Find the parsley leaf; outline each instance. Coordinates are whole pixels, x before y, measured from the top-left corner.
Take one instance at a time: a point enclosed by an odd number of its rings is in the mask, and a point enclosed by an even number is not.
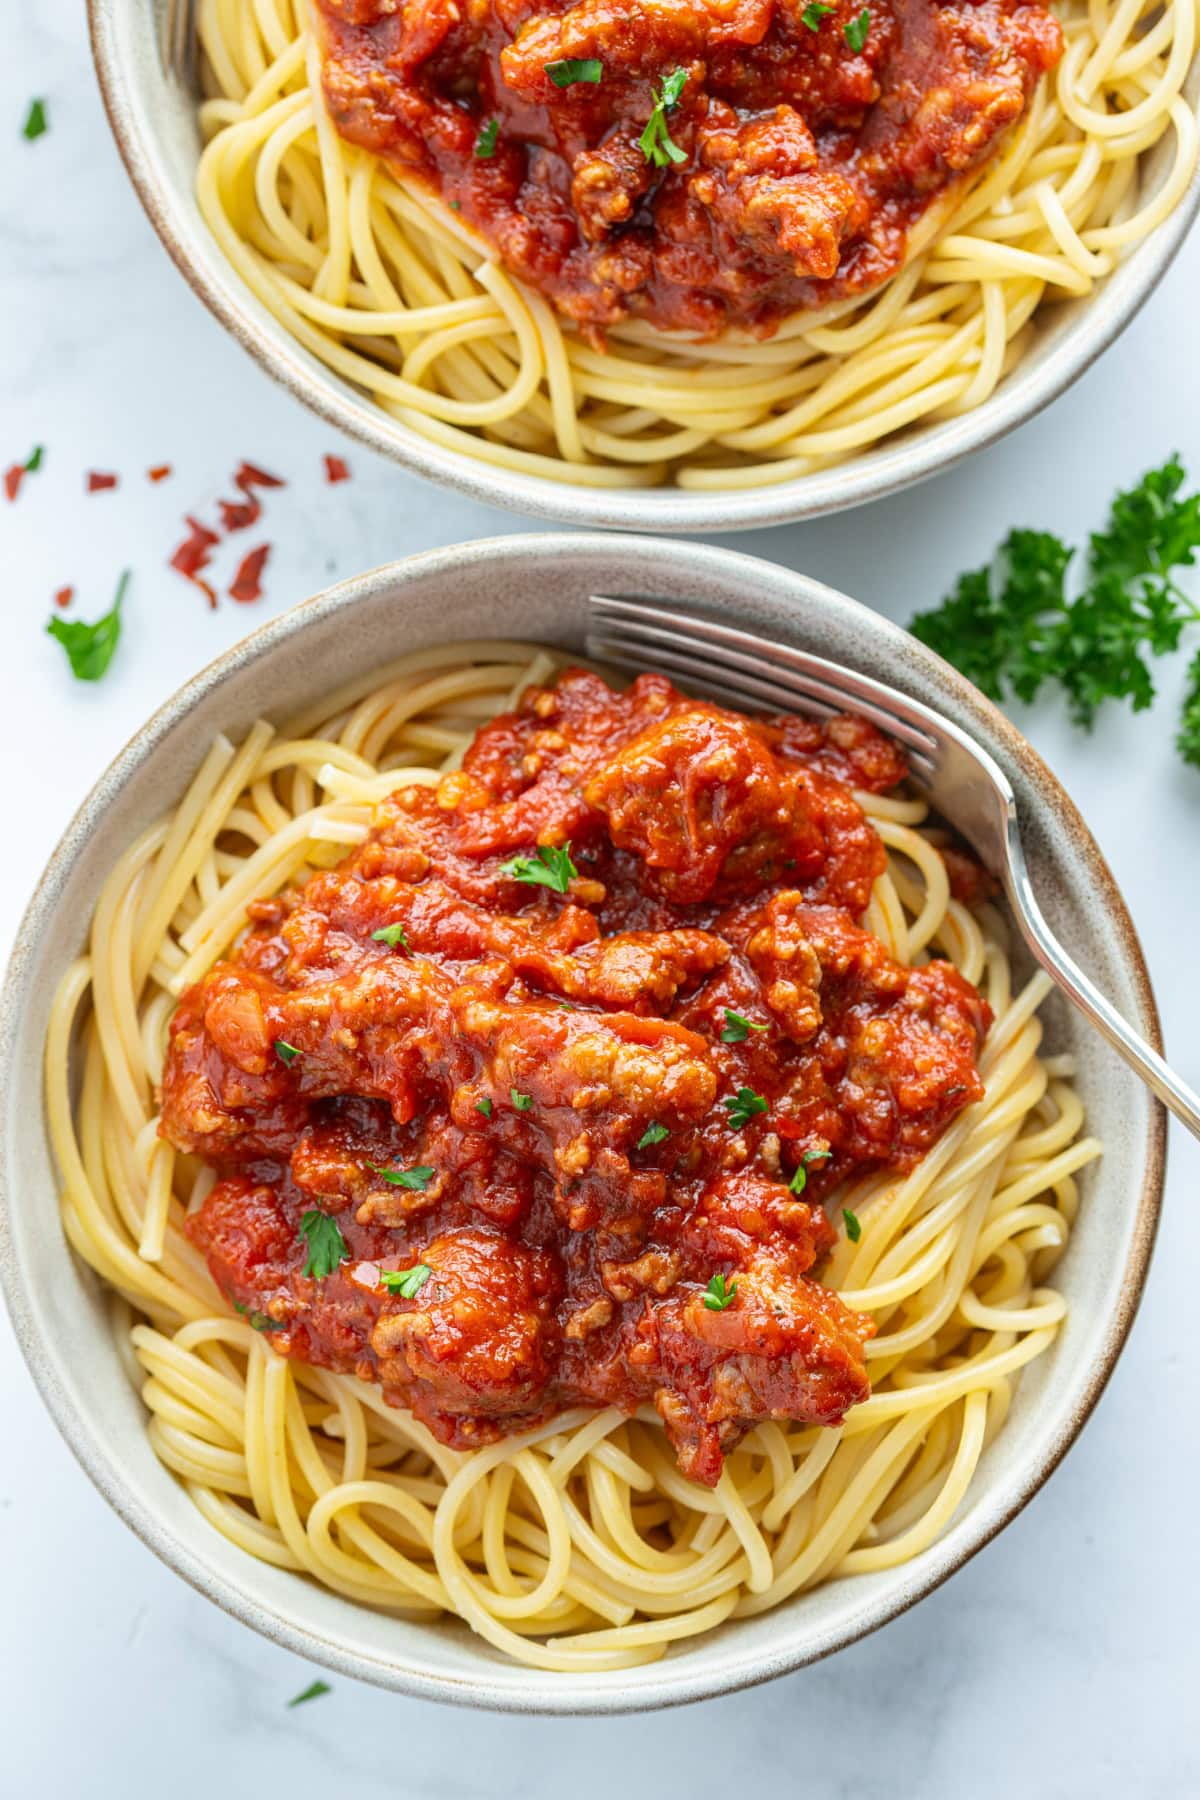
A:
[[[720,1035],[722,1043],[732,1044],[744,1041],[751,1031],[764,1032],[768,1030],[768,1024],[753,1022],[729,1008],[724,1008],[725,1025]]]
[[[732,1303],[737,1291],[737,1280],[732,1280],[727,1285],[724,1275],[718,1273],[711,1278],[703,1297],[703,1303],[706,1309],[714,1311],[723,1311]]]
[[[569,840],[565,846],[542,845],[538,847],[535,857],[519,855],[502,865],[500,872],[503,876],[528,884],[545,886],[560,894],[566,894],[571,880],[578,876],[578,870],[571,859]]]
[[[34,448],[24,466],[26,473],[37,472],[41,467],[44,457],[44,446],[38,444]]]
[[[474,145],[474,154],[476,158],[487,159],[493,157],[495,153],[499,126],[498,118],[492,118],[481,128]]]
[[[853,52],[858,53],[863,50],[869,34],[871,23],[871,16],[869,8],[864,7],[858,15],[844,26],[843,31],[845,42]]]
[[[1194,564],[1200,545],[1200,493],[1181,495],[1186,475],[1177,455],[1114,498],[1105,530],[1091,534],[1077,595],[1068,597],[1066,578],[1075,553],[1052,534],[1022,529],[1010,533],[993,565],[964,574],[941,607],[914,617],[911,630],[993,698],[1032,701],[1047,683],[1057,683],[1064,693],[1073,722],[1089,730],[1106,699],[1128,699],[1136,712],[1151,705],[1156,691],[1148,659],[1176,651],[1185,630],[1200,620],[1200,609],[1177,584],[1174,572]],[[1188,699],[1179,748],[1188,761],[1197,759]]]
[[[532,1107],[532,1096],[519,1092],[515,1087],[510,1089],[510,1097],[512,1105],[517,1111],[529,1111]]]
[[[112,609],[93,623],[52,617],[46,625],[46,631],[64,647],[75,679],[95,682],[105,674],[113,658],[121,632],[121,607],[130,578],[130,571],[126,570],[119,580]]]
[[[801,23],[811,31],[816,32],[820,29],[821,20],[826,16],[836,11],[836,6],[822,3],[822,0],[810,0],[810,4],[806,5],[801,15]]]
[[[424,1263],[419,1263],[403,1271],[382,1271],[380,1277],[382,1284],[389,1293],[397,1294],[406,1299],[412,1299],[420,1292],[432,1275],[432,1268]]]
[[[1200,650],[1193,657],[1190,665],[1180,728],[1176,741],[1179,753],[1186,762],[1200,767]]]
[[[856,1215],[849,1208],[843,1208],[843,1218],[848,1239],[856,1244],[861,1238],[861,1225]]]
[[[350,1253],[336,1219],[317,1209],[311,1209],[304,1214],[299,1223],[299,1234],[307,1244],[307,1254],[302,1274],[320,1279],[332,1273]]]
[[[298,1048],[283,1040],[275,1040],[273,1047],[278,1058],[286,1066],[290,1066],[301,1053]]]
[[[635,1147],[640,1150],[653,1146],[665,1140],[669,1135],[668,1129],[660,1123],[651,1121]]]
[[[603,65],[599,59],[586,59],[564,58],[544,65],[544,71],[554,85],[560,89],[578,83],[598,84],[602,79]]]
[[[798,1195],[806,1189],[809,1168],[812,1164],[829,1159],[832,1154],[830,1150],[805,1152],[789,1183],[789,1188],[792,1193]]]
[[[676,108],[688,77],[685,69],[677,68],[664,78],[656,94],[653,108],[639,142],[644,157],[656,167],[665,168],[669,163],[684,164],[688,156],[671,139],[667,123],[667,115]]]
[[[314,1681],[305,1689],[287,1702],[288,1710],[311,1700],[318,1698],[332,1691],[330,1685],[319,1679]]]
[[[372,940],[385,943],[391,948],[399,946],[405,949],[409,948],[404,926],[400,924],[395,924],[372,932]]]
[[[487,1119],[491,1119],[493,1115],[493,1103],[490,1097],[485,1097],[476,1103],[476,1110],[480,1113]]]
[[[49,130],[45,101],[41,98],[35,98],[30,104],[22,130],[23,137],[28,141],[34,141]]]
[[[739,1130],[756,1114],[768,1112],[768,1103],[765,1098],[746,1087],[741,1087],[735,1096],[726,1096],[723,1101],[729,1112],[729,1124],[735,1130]]]
[[[254,1330],[267,1333],[288,1328],[285,1321],[277,1321],[263,1311],[249,1309],[245,1304],[235,1301],[234,1306],[235,1310],[247,1318],[248,1322]]]
[[[405,1189],[424,1192],[435,1173],[433,1166],[418,1166],[408,1170],[399,1170],[371,1163],[369,1167],[391,1185]]]

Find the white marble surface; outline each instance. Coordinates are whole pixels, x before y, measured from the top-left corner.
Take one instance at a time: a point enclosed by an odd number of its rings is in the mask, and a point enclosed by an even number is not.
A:
[[[697,1709],[611,1722],[521,1720],[450,1712],[339,1681],[330,1695],[293,1713],[284,1704],[315,1672],[222,1616],[154,1560],[96,1496],[46,1418],[4,1323],[0,1326],[6,1420],[0,1452],[0,1688],[4,1693],[0,1793],[207,1800],[214,1794],[483,1797],[624,1794],[764,1792],[954,1800],[1076,1796],[1177,1800],[1200,1790],[1200,1743],[1196,1723],[1200,1365],[1195,1354],[1194,1271],[1200,1258],[1200,1147],[1175,1131],[1163,1234],[1140,1319],[1108,1393],[1079,1445],[1030,1510],[947,1587],[867,1642],[793,1679]],[[125,183],[93,86],[78,3],[41,0],[0,65],[0,465],[46,445],[46,467],[0,515],[0,741],[7,755],[5,866],[0,885],[0,951],[5,953],[27,891],[75,804],[125,736],[178,682],[249,627],[337,576],[429,546],[531,526],[424,486],[333,436],[263,378],[200,308],[160,250]],[[1017,523],[1042,524],[1077,538],[1099,520],[1112,490],[1178,446],[1200,479],[1200,398],[1195,325],[1200,237],[1194,236],[1158,294],[1123,340],[1071,394],[1011,440],[911,495],[854,515],[739,540],[740,546],[820,576],[903,621]],[[1200,775],[1177,766],[1170,746],[1178,678],[1167,673],[1152,717],[1109,712],[1092,740],[1075,736],[1052,706],[1020,720],[1081,803],[1122,882],[1146,942],[1174,1059],[1200,1080],[1200,968],[1186,938],[1200,856]],[[208,508],[242,455],[288,477],[264,524],[276,547],[262,604],[213,612],[165,564],[185,510]],[[83,617],[96,616],[124,565],[133,568],[125,642],[107,679],[93,690],[74,683],[42,628],[54,589],[73,582]],[[46,94],[53,130],[33,146],[18,136],[28,98]],[[353,467],[350,485],[324,486],[319,458],[342,449]],[[85,497],[85,468],[119,471],[117,492]],[[141,471],[170,460],[174,479],[151,487]]]

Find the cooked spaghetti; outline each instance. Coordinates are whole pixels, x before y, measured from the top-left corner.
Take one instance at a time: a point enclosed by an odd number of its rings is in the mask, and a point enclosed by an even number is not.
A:
[[[181,802],[121,856],[98,903],[88,952],[65,977],[48,1032],[46,1090],[69,1242],[114,1289],[114,1325],[147,1404],[152,1445],[214,1526],[244,1549],[360,1602],[417,1620],[452,1612],[507,1655],[549,1669],[615,1670],[826,1579],[905,1562],[932,1543],[962,1504],[982,1452],[1006,1419],[1014,1374],[1053,1341],[1065,1304],[1045,1280],[1070,1235],[1078,1170],[1094,1156],[1066,1058],[1040,1056],[1043,975],[1016,992],[986,877],[894,786],[903,768],[893,748],[858,722],[753,721],[681,699],[657,676],[616,695],[587,673],[544,687],[555,659],[526,646],[481,642],[412,654],[276,731],[259,723],[239,747],[219,738]]]
[[[446,71],[445,32],[479,16],[432,4],[409,31],[409,12],[318,0],[200,0],[206,81],[198,201],[217,242],[249,287],[305,348],[418,434],[482,460],[556,480],[612,487],[668,483],[718,491],[786,480],[843,460],[920,421],[947,419],[980,405],[1027,350],[1045,302],[1086,295],[1180,200],[1196,163],[1197,123],[1182,90],[1194,57],[1198,0],[1062,0],[1051,19],[1038,5],[946,5],[932,37],[926,0],[875,0],[859,50],[854,7],[750,8],[747,42],[725,43],[738,8],[690,8],[706,25],[683,30],[689,0],[620,15],[622,43],[637,19],[662,38],[623,51],[633,62],[594,81],[522,68],[496,78],[517,18],[495,2],[484,38]],[[586,0],[571,13],[528,21],[505,56],[547,35],[549,70],[599,69],[617,54],[595,20],[606,0]],[[1143,192],[1140,159],[1164,137],[1173,143],[1162,178]],[[635,119],[653,113],[673,150],[641,146]]]

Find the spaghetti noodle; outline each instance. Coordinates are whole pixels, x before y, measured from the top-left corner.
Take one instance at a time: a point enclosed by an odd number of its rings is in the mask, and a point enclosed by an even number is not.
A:
[[[1083,1129],[1069,1058],[1041,1054],[1043,975],[1014,990],[1003,919],[989,904],[972,911],[951,896],[944,860],[919,800],[859,795],[888,852],[889,870],[876,881],[864,923],[903,965],[945,955],[980,989],[995,1015],[978,1063],[985,1098],[961,1113],[909,1174],[875,1173],[831,1197],[859,1231],[840,1235],[821,1279],[877,1328],[866,1349],[872,1392],[836,1429],[763,1421],[729,1451],[715,1487],[698,1486],[678,1472],[656,1413],[580,1408],[476,1450],[452,1450],[370,1383],[277,1356],[252,1316],[231,1314],[184,1225],[211,1193],[216,1173],[161,1138],[156,1097],[176,998],[234,945],[251,899],[278,893],[362,842],[382,796],[457,767],[473,730],[556,664],[533,646],[481,642],[414,653],[339,692],[277,732],[260,722],[239,746],[219,737],[180,803],[122,854],[98,902],[87,952],[67,973],[53,1008],[45,1059],[50,1132],[63,1177],[63,1224],[71,1245],[111,1288],[114,1331],[148,1407],[151,1444],[213,1527],[250,1554],[312,1578],[350,1599],[413,1620],[453,1613],[504,1654],[545,1669],[602,1670],[635,1666],[730,1617],[762,1612],[822,1580],[900,1564],[932,1544],[962,1504],[983,1451],[1004,1424],[1017,1372],[1051,1345],[1066,1309],[1046,1278],[1065,1246],[1078,1205],[1076,1174],[1100,1149]],[[77,1100],[69,1077],[74,1045],[80,1072]]]
[[[322,100],[320,53],[302,0],[200,0],[200,33],[207,75],[197,196],[205,219],[228,259],[264,306],[312,354],[423,438],[493,464],[554,480],[613,488],[666,483],[715,492],[789,480],[853,456],[910,425],[961,415],[982,404],[1027,351],[1045,305],[1085,295],[1178,204],[1197,161],[1197,119],[1182,90],[1194,56],[1198,0],[1065,0],[1056,8],[1066,45],[1056,72],[1039,83],[1012,132],[939,214],[936,205],[910,234],[908,264],[882,290],[787,319],[769,339],[729,332],[712,342],[657,330],[646,320],[614,325],[604,351],[565,326],[543,296],[508,273],[487,243],[427,186],[339,137]],[[1168,167],[1152,193],[1141,192],[1140,159],[1165,137],[1174,141]]]

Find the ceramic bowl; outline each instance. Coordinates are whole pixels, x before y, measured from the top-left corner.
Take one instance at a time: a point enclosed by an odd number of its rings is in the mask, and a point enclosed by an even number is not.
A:
[[[81,945],[101,884],[122,849],[180,795],[219,730],[238,737],[259,714],[280,717],[404,651],[433,643],[503,635],[581,647],[588,591],[689,598],[736,623],[882,678],[960,723],[1005,767],[1016,793],[1036,890],[1059,938],[1149,1040],[1160,1039],[1141,949],[1120,894],[1086,826],[1047,767],[986,699],[906,633],[846,597],[801,576],[725,550],[633,537],[535,535],[484,541],[413,557],[334,587],[270,622],[197,675],[146,723],[99,781],[64,835],[25,913],[0,1006],[0,1270],[22,1348],[55,1421],[98,1488],[145,1543],[204,1594],[254,1628],[312,1661],[408,1694],[485,1707],[560,1713],[612,1713],[695,1700],[789,1672],[863,1636],[932,1591],[1010,1521],[1044,1482],[1085,1422],[1113,1367],[1139,1300],[1157,1220],[1163,1172],[1164,1122],[1160,1107],[1102,1041],[1066,1005],[1048,1005],[1051,1043],[1075,1053],[1091,1130],[1105,1139],[1106,1155],[1084,1176],[1082,1211],[1058,1277],[1071,1309],[1053,1348],[1021,1374],[1010,1418],[983,1460],[967,1499],[944,1538],[904,1567],[829,1583],[762,1616],[728,1623],[651,1665],[611,1674],[551,1674],[510,1664],[461,1624],[417,1625],[380,1616],[239,1551],[210,1527],[148,1445],[144,1409],[114,1349],[100,1284],[70,1255],[59,1224],[56,1176],[43,1124],[41,1049],[53,992]]]
[[[1028,355],[987,401],[966,416],[916,429],[831,469],[759,489],[691,493],[675,488],[604,491],[491,466],[427,440],[390,416],[302,348],[243,285],[208,230],[194,197],[194,175],[200,148],[194,96],[169,75],[161,49],[167,7],[186,0],[88,0],[94,58],[111,126],[134,186],[165,247],[200,298],[264,369],[327,421],[407,468],[476,500],[575,526],[657,531],[718,533],[779,524],[851,507],[898,491],[939,471],[1031,418],[1081,375],[1130,322],[1166,271],[1200,206],[1200,168],[1174,212],[1087,298],[1050,308]],[[1164,177],[1172,152],[1169,136],[1144,163],[1147,193]],[[1187,89],[1191,103],[1200,107],[1200,64],[1197,58]]]

